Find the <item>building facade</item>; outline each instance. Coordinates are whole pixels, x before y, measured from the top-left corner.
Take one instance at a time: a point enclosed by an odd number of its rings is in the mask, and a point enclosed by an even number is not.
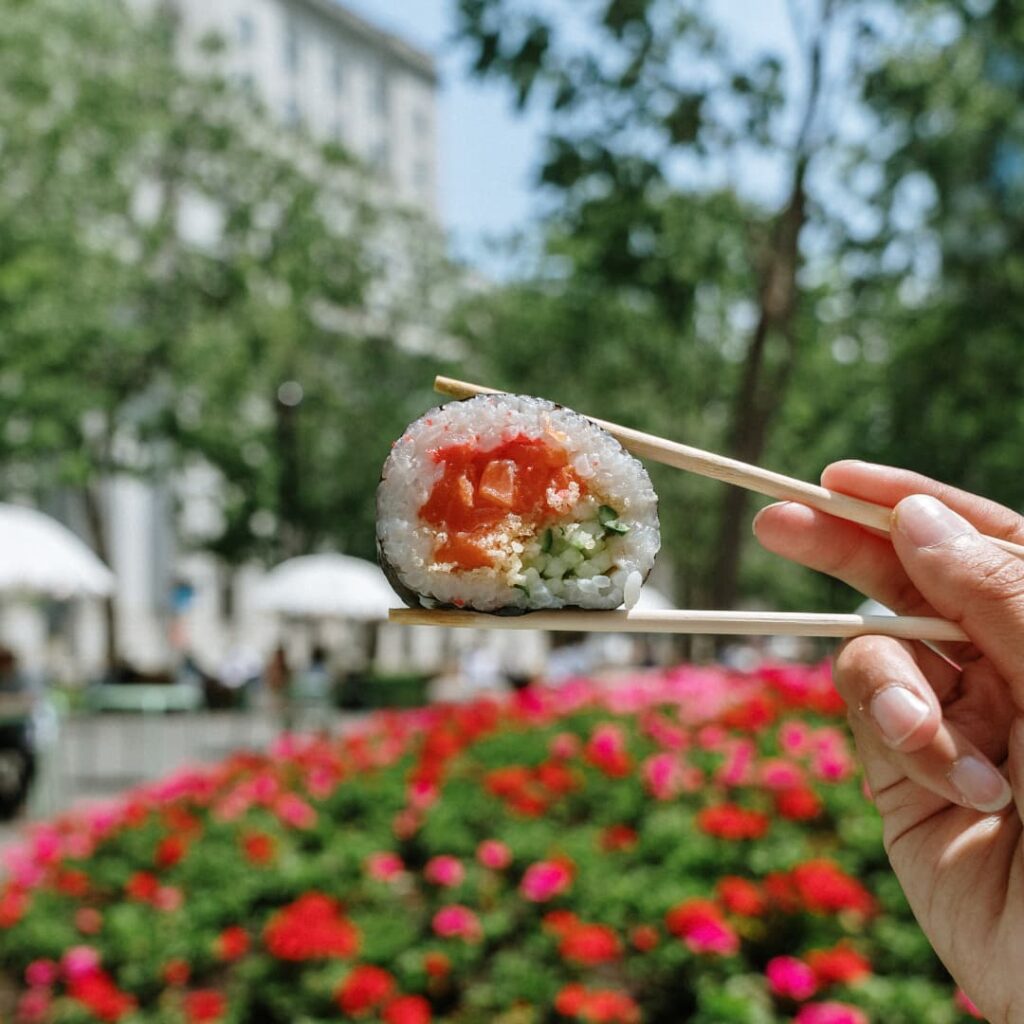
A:
[[[223,67],[228,74],[256,95],[283,128],[303,128],[318,142],[336,142],[372,168],[383,197],[437,220],[438,192],[437,75],[432,56],[359,17],[332,0],[130,0],[144,12],[159,4],[178,16],[183,62],[202,61],[202,43],[215,36],[224,42]],[[274,622],[252,608],[251,595],[260,575],[256,568],[228,575],[214,558],[175,549],[174,515],[187,534],[217,502],[217,480],[200,467],[179,476],[172,489],[129,479],[112,480],[105,491],[111,525],[110,560],[118,582],[117,605],[120,650],[130,663],[145,669],[164,667],[186,648],[213,671],[237,648],[264,653],[273,639]],[[79,613],[78,659],[88,675],[103,664],[102,626],[96,608]],[[189,600],[175,603],[184,581]]]

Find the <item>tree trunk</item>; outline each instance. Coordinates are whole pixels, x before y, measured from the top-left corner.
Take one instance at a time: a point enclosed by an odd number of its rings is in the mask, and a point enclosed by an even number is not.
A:
[[[85,513],[92,546],[100,559],[110,568],[110,551],[106,528],[105,514],[98,484],[85,484],[82,490]],[[105,658],[109,672],[113,670],[119,658],[119,637],[115,593],[102,599],[102,604],[106,631]]]
[[[730,452],[736,458],[749,463],[759,463],[764,455],[773,422],[782,402],[797,359],[798,351],[795,323],[798,307],[799,236],[806,219],[805,183],[807,160],[802,157],[796,163],[789,200],[775,224],[761,277],[759,292],[759,318],[747,352],[740,385],[733,408]],[[749,501],[748,491],[728,486],[723,495],[719,518],[719,529],[710,585],[713,607],[723,609],[733,608],[737,597],[741,550]]]

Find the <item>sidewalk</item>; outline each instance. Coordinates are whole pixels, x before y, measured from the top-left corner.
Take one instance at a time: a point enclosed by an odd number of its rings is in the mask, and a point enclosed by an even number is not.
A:
[[[0,824],[0,852],[16,840],[20,828],[26,823],[57,815],[78,802],[109,798],[138,784],[163,777],[188,764],[217,761],[240,749],[264,749],[279,732],[277,717],[263,710],[241,712],[204,712],[169,714],[136,714],[114,713],[72,717],[61,722],[59,736],[43,758],[27,810],[18,821]],[[341,725],[350,716],[338,716],[335,726]]]

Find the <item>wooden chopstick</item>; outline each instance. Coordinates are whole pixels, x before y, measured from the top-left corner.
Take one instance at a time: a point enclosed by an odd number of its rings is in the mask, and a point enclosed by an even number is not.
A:
[[[869,634],[935,642],[966,641],[968,636],[955,623],[935,617],[866,616],[851,614],[814,614],[804,613],[672,610],[647,612],[562,610],[533,612],[516,616],[504,616],[466,611],[402,608],[389,611],[389,621],[401,625],[421,625],[457,628],[569,631],[767,636],[772,635],[846,638]]]
[[[730,458],[588,416],[591,421],[617,438],[624,447],[635,455],[714,479],[780,500],[795,501],[827,513],[885,533],[890,533],[891,508],[858,499]],[[462,399],[484,394],[497,394],[501,391],[437,375],[434,384],[435,392]],[[1024,545],[989,536],[991,541],[1004,550],[1024,559]]]

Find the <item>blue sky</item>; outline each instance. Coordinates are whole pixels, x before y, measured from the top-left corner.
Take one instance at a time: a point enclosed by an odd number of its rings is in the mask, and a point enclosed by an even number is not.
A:
[[[466,55],[450,43],[454,0],[341,0],[347,6],[371,20],[434,52],[443,78],[440,105],[441,202],[443,222],[452,235],[456,253],[487,266],[486,237],[504,237],[524,225],[536,208],[531,176],[540,157],[544,119],[539,113],[516,114],[505,89],[469,78]],[[771,49],[789,53],[794,45],[784,0],[730,0],[721,6],[723,21],[740,50]],[[751,174],[753,188],[763,176]]]

